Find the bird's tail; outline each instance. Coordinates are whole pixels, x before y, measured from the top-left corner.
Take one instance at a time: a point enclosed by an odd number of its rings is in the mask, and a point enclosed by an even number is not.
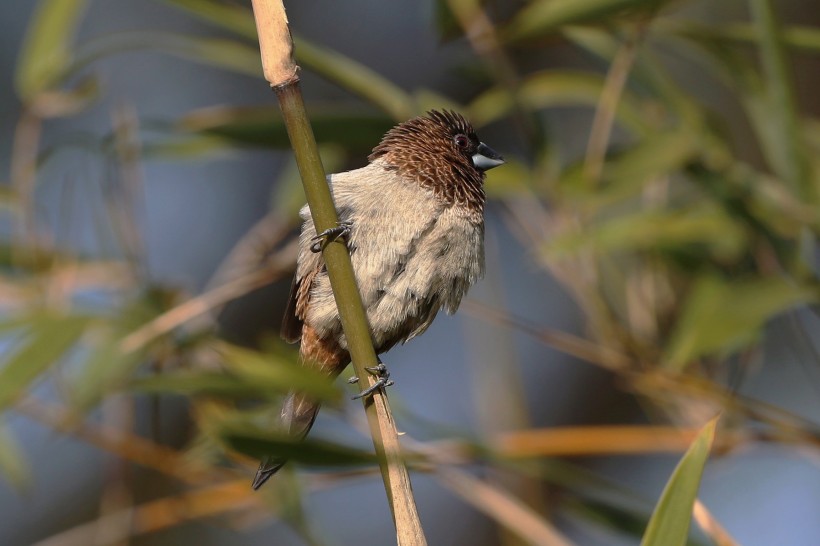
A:
[[[336,378],[350,361],[348,352],[340,347],[337,343],[326,339],[320,339],[314,329],[305,324],[301,334],[300,357],[303,365],[309,366],[322,372],[332,379]],[[283,431],[295,440],[303,440],[310,430],[321,406],[318,402],[299,392],[290,392],[286,398],[281,413],[281,420]],[[254,489],[258,489],[285,464],[286,459],[280,456],[271,455],[262,460],[252,484]]]
[[[281,421],[286,433],[296,439],[302,440],[311,429],[320,408],[320,404],[311,400],[299,393],[291,392],[286,397],[281,414]],[[266,456],[261,463],[252,484],[253,489],[258,489],[285,464],[286,459],[274,456]]]

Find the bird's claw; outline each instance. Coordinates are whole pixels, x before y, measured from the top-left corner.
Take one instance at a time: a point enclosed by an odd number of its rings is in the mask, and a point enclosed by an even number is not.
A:
[[[366,397],[372,395],[375,391],[394,385],[393,381],[389,379],[390,374],[387,368],[383,363],[379,362],[377,366],[365,368],[368,372],[378,377],[377,381],[374,384],[353,397],[354,400]],[[352,377],[349,381],[351,383],[355,383],[359,380],[355,377],[355,382]]]
[[[350,233],[352,225],[350,222],[341,222],[335,227],[327,229],[319,233],[310,240],[313,242],[310,247],[311,252],[316,253],[320,252],[330,243],[341,239],[345,242]]]

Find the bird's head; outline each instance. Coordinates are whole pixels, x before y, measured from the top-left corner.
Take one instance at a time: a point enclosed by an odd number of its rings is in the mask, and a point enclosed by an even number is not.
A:
[[[414,118],[398,125],[387,132],[380,143],[369,156],[371,163],[381,159],[387,169],[394,170],[410,182],[414,181],[431,190],[451,204],[458,203],[483,210],[484,197],[483,184],[485,171],[503,164],[503,158],[491,148],[479,140],[471,124],[461,115],[452,111],[433,111],[424,116]]]

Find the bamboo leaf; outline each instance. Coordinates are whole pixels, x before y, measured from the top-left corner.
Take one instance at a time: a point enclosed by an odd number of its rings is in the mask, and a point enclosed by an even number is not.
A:
[[[7,407],[23,394],[36,379],[52,365],[66,355],[88,326],[90,318],[83,316],[61,316],[41,315],[34,318],[18,349],[8,356],[3,367],[0,371],[0,409]]]
[[[730,23],[716,26],[699,23],[688,20],[666,20],[661,24],[657,25],[658,36],[662,36],[665,32],[693,36],[697,35],[703,39],[730,42],[734,42],[740,45],[751,45],[759,42],[758,27],[747,23]],[[781,35],[782,42],[787,48],[813,54],[820,54],[820,28],[797,25],[790,26],[782,26]]]
[[[146,143],[143,147],[143,154],[145,158],[168,160],[188,160],[206,157],[212,159],[221,153],[229,154],[236,150],[237,144],[230,139],[208,134],[189,134],[185,133],[164,139],[156,139]]]
[[[559,184],[560,189],[570,196],[578,197],[578,205],[586,207],[591,210],[596,210],[633,196],[644,188],[646,183],[662,176],[670,176],[700,154],[704,143],[703,137],[698,133],[678,128],[653,134],[651,138],[641,139],[635,146],[617,154],[612,154],[605,164],[601,186],[591,186],[586,176],[584,165],[579,163],[566,171],[561,177]]]
[[[375,71],[356,61],[329,49],[321,47],[306,40],[296,37],[294,43],[297,61],[325,78],[376,106],[391,117],[393,121],[403,121],[412,116],[416,110],[413,100],[407,93]]]
[[[295,390],[306,393],[320,400],[329,401],[338,401],[341,395],[340,391],[336,389],[326,375],[308,368],[289,361],[272,353],[263,353],[224,343],[220,343],[217,350],[224,358],[224,364],[227,369],[248,383],[256,383],[262,388],[268,388],[281,392]]]
[[[155,51],[203,64],[249,76],[256,77],[261,73],[261,60],[257,49],[239,41],[219,38],[204,38],[176,33],[151,31],[120,32],[92,40],[77,48],[74,60],[66,69],[67,74],[76,74],[95,62],[116,54],[132,51]]]
[[[285,435],[263,430],[257,427],[247,426],[233,426],[224,428],[221,432],[221,439],[232,449],[253,457],[260,458],[274,454],[278,457],[312,466],[367,465],[378,463],[375,454],[334,443],[317,440],[299,440]]]
[[[197,133],[220,138],[237,146],[287,147],[289,143],[284,123],[279,109],[275,107],[224,107],[220,106],[193,111],[178,121],[177,128],[180,132]],[[381,137],[392,125],[392,121],[384,115],[352,112],[348,109],[327,110],[317,109],[311,119],[313,130],[317,140],[321,144],[333,143],[342,146],[348,151],[367,152],[379,141]]]
[[[799,115],[791,69],[784,45],[781,27],[771,0],[751,0],[752,13],[759,36],[759,48],[767,94],[766,126],[775,134],[765,141],[770,148],[768,155],[772,162],[772,167],[796,195],[800,195],[808,201],[814,203],[817,199],[817,192],[813,181],[807,177],[807,162],[798,122]]]
[[[542,36],[552,32],[561,26],[608,20],[614,15],[628,13],[637,10],[647,10],[654,9],[664,2],[657,0],[535,0],[519,11],[503,31],[502,36],[509,40],[514,41]]]
[[[179,371],[181,372],[168,372],[135,379],[129,384],[129,388],[138,392],[158,394],[174,394],[183,396],[206,395],[241,398],[277,395],[287,390],[277,383],[275,391],[270,384],[258,383],[251,383],[233,375],[217,372]]]
[[[241,6],[228,4],[211,0],[162,0],[163,3],[171,5],[196,16],[215,25],[232,31],[246,38],[256,41],[256,28],[251,11]]]
[[[456,39],[463,36],[463,31],[461,26],[453,13],[448,0],[434,0],[433,5],[434,24],[439,40],[444,42]]]
[[[755,3],[756,24],[754,28],[730,26],[724,32],[696,24],[674,25],[670,31],[687,39],[708,53],[706,66],[715,72],[721,79],[734,87],[752,125],[769,168],[783,181],[791,192],[810,203],[816,203],[818,197],[815,182],[810,174],[807,143],[803,139],[799,120],[800,116],[785,49],[788,35],[780,26],[769,3],[764,0]],[[758,41],[763,69],[763,74],[732,42],[739,34]],[[806,38],[805,33],[799,33],[802,39]]]
[[[471,120],[479,127],[493,122],[507,115],[516,103],[530,110],[552,107],[585,105],[594,108],[598,103],[604,83],[604,77],[598,74],[566,70],[547,70],[533,73],[523,79],[515,96],[504,88],[499,87],[488,90],[477,97],[467,108]],[[616,115],[619,122],[632,131],[640,133],[647,131],[645,116],[640,113],[641,108],[637,99],[627,92],[621,99],[616,110]]]
[[[348,57],[294,35],[295,54],[298,62],[313,71],[354,94],[360,96],[386,113],[395,121],[402,121],[412,116],[416,108],[411,97],[400,88],[375,71]],[[209,0],[165,0],[172,4],[212,23],[234,31],[246,38],[256,41],[256,29],[251,12],[247,9],[230,6]],[[261,74],[261,70],[257,70],[256,76]]]
[[[124,352],[121,346],[122,339],[128,334],[153,319],[172,305],[174,294],[155,287],[148,290],[137,298],[127,302],[118,309],[114,318],[97,329],[94,344],[86,355],[85,362],[72,380],[69,394],[73,404],[82,410],[91,409],[109,390],[122,387],[145,359],[146,349]]]
[[[39,94],[50,89],[59,83],[72,57],[72,40],[81,20],[81,16],[87,4],[87,0],[41,0],[30,22],[17,64],[15,83],[18,94],[23,101],[31,101]]]
[[[685,546],[687,542],[693,506],[696,498],[704,468],[714,439],[717,417],[705,425],[677,466],[664,489],[652,515],[641,542],[641,546]]]
[[[560,256],[588,248],[598,252],[611,253],[623,251],[677,249],[689,245],[701,245],[710,249],[719,259],[730,259],[739,255],[745,247],[746,239],[745,231],[724,212],[716,207],[699,207],[687,210],[657,211],[644,211],[629,215],[617,217],[579,232],[553,238],[544,249],[552,255]]]
[[[724,352],[734,350],[753,341],[766,321],[778,314],[798,304],[813,301],[815,297],[813,292],[782,278],[769,278],[742,280],[726,280],[708,273],[698,279],[691,291],[666,351],[665,366],[678,372],[694,359],[719,351]]]
[[[503,170],[496,169],[488,173],[485,183],[485,190],[489,198],[499,198],[508,197],[514,195],[526,195],[532,183],[533,173],[524,163],[508,157]]]

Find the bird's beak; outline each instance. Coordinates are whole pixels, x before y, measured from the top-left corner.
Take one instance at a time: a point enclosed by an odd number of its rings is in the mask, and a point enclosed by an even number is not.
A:
[[[472,161],[477,170],[485,171],[501,165],[505,163],[503,157],[488,146],[482,142],[480,142],[476,152],[472,157]]]

